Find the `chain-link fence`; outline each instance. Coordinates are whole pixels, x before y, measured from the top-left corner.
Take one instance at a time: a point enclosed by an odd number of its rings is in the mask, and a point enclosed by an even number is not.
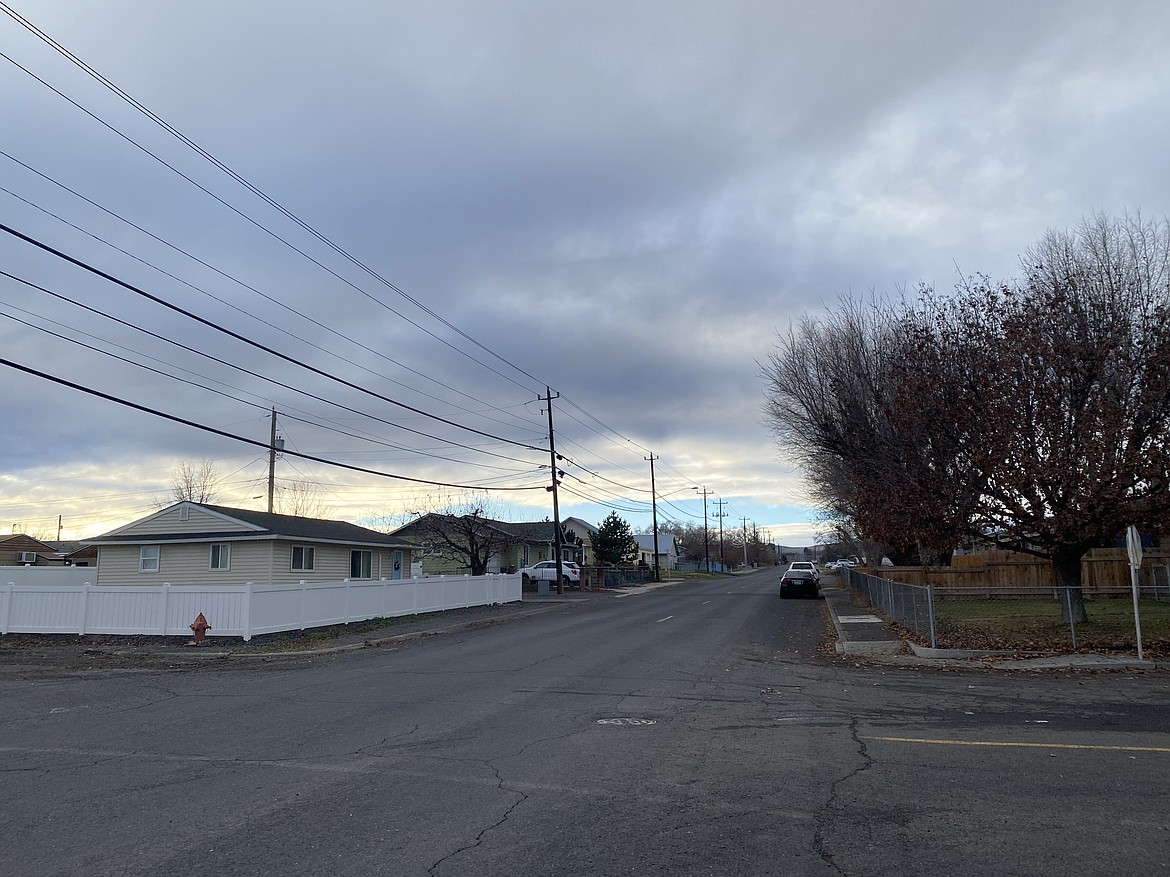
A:
[[[583,567],[582,572],[582,583],[587,582],[589,586],[606,588],[646,584],[654,581],[654,567],[637,565],[626,567]],[[666,577],[665,569],[662,576]]]
[[[930,587],[904,584],[845,568],[840,571],[850,589],[889,619],[929,640],[931,648],[936,647],[936,631]]]
[[[958,587],[903,584],[851,570],[841,571],[848,588],[888,619],[911,631],[932,647],[981,650],[1096,651],[1134,650],[1137,641],[1132,588],[1096,586],[1091,592],[1059,587]],[[1163,647],[1170,641],[1170,585],[1152,575],[1139,584],[1139,611],[1146,644]]]

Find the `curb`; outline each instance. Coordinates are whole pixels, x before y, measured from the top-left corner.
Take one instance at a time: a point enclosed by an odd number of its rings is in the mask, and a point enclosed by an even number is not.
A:
[[[215,656],[247,659],[281,657],[300,657],[356,651],[368,648],[375,648],[423,638],[435,635],[492,626],[506,620],[511,620],[528,617],[549,611],[549,606],[544,606],[511,615],[506,618],[479,619],[383,637],[316,649],[291,651],[221,652]],[[551,603],[574,603],[579,601],[547,601]]]
[[[945,649],[928,647],[919,645],[909,640],[904,641],[918,657],[933,659],[955,659],[989,657],[1019,655],[1018,651],[1005,650]],[[1037,653],[1035,657],[1041,657]]]
[[[854,642],[839,640],[836,645],[836,652],[843,654],[872,655],[892,655],[901,653],[903,648],[903,641]]]

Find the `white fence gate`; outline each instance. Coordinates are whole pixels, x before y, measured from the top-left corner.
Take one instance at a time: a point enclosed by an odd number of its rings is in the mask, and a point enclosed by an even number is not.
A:
[[[189,635],[191,623],[201,611],[211,626],[208,636],[242,637],[246,641],[255,635],[475,606],[521,601],[520,575],[479,576],[443,576],[396,580],[350,580],[283,585],[191,586],[165,584],[158,586],[96,586],[88,583],[0,584],[0,633],[161,635]]]

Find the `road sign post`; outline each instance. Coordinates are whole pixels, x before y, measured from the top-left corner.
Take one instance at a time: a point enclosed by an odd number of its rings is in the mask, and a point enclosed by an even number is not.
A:
[[[1144,660],[1142,636],[1140,623],[1138,574],[1142,561],[1142,549],[1140,535],[1136,527],[1130,525],[1127,530],[1126,538],[1128,555],[1131,573],[1131,582],[1135,627],[1137,642],[1137,653],[1139,661]]]

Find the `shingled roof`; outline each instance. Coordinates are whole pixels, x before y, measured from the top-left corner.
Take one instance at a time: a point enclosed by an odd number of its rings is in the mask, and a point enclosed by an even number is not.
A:
[[[246,525],[237,531],[216,530],[205,533],[179,532],[144,535],[139,533],[114,532],[84,541],[88,544],[108,544],[149,542],[249,539],[281,538],[285,539],[353,544],[398,548],[415,548],[420,547],[393,534],[386,534],[347,522],[279,514],[193,502],[188,502],[190,506],[197,507]]]
[[[479,518],[482,525],[498,531],[519,542],[553,544],[555,537],[554,524],[550,521],[528,522],[508,522],[485,518]],[[450,515],[438,513],[429,513],[393,531],[397,533],[412,533],[418,530],[420,523],[432,519],[456,521],[462,516]]]

